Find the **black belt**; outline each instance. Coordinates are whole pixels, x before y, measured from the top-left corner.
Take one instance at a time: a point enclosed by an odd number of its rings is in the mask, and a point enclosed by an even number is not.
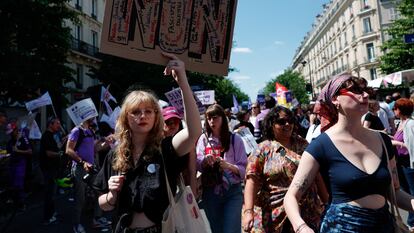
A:
[[[154,225],[156,226],[152,226],[147,228],[141,229],[143,228],[138,228],[132,229],[128,228],[124,229],[123,233],[161,233],[161,226]]]

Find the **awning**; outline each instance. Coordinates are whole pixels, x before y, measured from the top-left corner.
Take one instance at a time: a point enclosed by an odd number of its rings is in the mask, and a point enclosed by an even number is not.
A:
[[[393,73],[387,75],[383,77],[373,80],[369,80],[368,82],[368,86],[375,88],[379,88],[382,84],[387,87],[389,83],[395,86],[400,85],[404,82],[408,82],[408,83],[414,80],[414,69],[409,69],[411,70],[406,70]]]

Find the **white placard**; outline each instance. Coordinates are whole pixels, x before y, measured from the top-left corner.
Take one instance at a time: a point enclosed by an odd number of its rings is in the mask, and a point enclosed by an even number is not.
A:
[[[66,110],[69,116],[75,125],[79,125],[83,122],[99,115],[94,104],[91,98],[90,98],[79,101],[68,108]]]
[[[215,94],[214,90],[204,90],[200,91],[195,91],[194,94],[196,95],[203,105],[210,105],[214,104],[215,100]]]
[[[251,133],[249,129],[250,128],[245,127],[243,128],[238,128],[240,129],[236,130],[236,133],[240,135],[243,141],[246,153],[249,154],[255,150],[258,149],[258,145],[256,142],[254,137]]]
[[[31,111],[40,107],[48,105],[52,105],[52,101],[50,96],[48,92],[47,92],[40,97],[31,101],[25,103],[25,105],[28,111]]]

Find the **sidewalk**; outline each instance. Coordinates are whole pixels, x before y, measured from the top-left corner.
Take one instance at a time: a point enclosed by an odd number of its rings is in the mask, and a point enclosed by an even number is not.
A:
[[[42,225],[43,209],[42,201],[43,199],[43,190],[40,190],[29,195],[27,199],[27,206],[25,211],[17,213],[11,222],[11,223],[5,232],[1,232],[1,231],[5,224],[4,220],[0,222],[0,233],[29,233],[27,232],[36,233],[72,233],[71,215],[74,207],[74,202],[69,200],[70,196],[71,196],[68,191],[63,194],[56,194],[56,210],[58,213],[58,221],[50,225],[46,226]],[[91,211],[85,209],[82,218],[82,223],[88,233],[110,232],[110,228],[96,229],[91,229],[92,215]],[[110,220],[110,213],[104,213],[105,216]]]

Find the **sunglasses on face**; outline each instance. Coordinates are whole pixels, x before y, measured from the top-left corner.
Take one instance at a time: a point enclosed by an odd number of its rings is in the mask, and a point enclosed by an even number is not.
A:
[[[282,125],[286,125],[286,123],[293,124],[294,121],[293,118],[279,118],[275,120],[275,124]]]
[[[365,92],[365,88],[362,88],[357,85],[353,85],[347,88],[343,88],[339,90],[339,95],[346,95],[350,93],[361,95],[362,94]]]

